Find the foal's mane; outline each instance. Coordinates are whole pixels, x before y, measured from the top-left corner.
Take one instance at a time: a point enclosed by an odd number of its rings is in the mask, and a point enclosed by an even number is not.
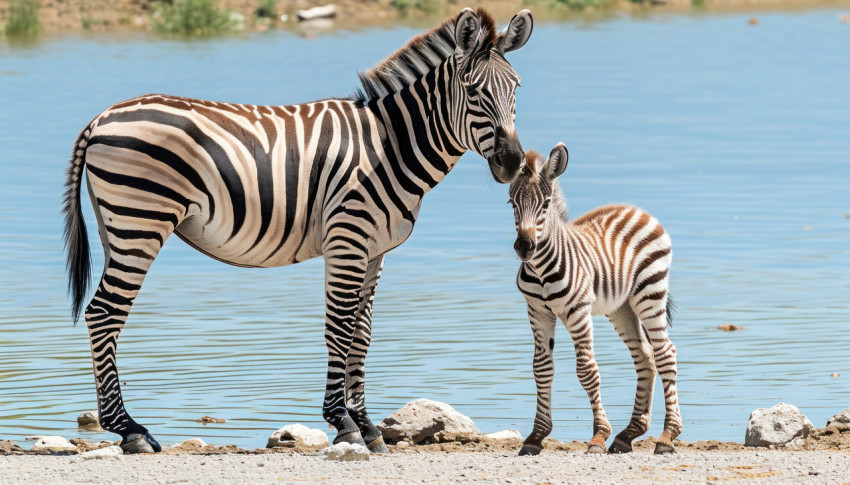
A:
[[[412,38],[407,44],[367,71],[358,73],[363,88],[356,91],[352,99],[360,105],[398,91],[414,82],[439,65],[455,52],[456,46],[454,37],[456,17],[447,20],[441,25],[429,31]],[[488,49],[495,44],[497,33],[495,23],[491,15],[482,8],[478,8],[476,12],[481,24],[481,39],[478,45],[481,50]]]

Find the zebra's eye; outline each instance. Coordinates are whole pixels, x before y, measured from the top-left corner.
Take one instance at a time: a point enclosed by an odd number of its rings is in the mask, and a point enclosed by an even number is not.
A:
[[[467,96],[470,97],[474,97],[478,95],[477,91],[474,86],[470,85],[466,85],[465,87]]]
[[[545,199],[542,205],[542,209],[545,211],[546,210],[548,210],[551,200],[552,199]]]

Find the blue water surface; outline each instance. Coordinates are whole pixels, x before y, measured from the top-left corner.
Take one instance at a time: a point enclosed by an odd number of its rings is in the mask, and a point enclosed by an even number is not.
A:
[[[685,440],[712,439],[742,441],[749,411],[784,401],[797,405],[818,426],[850,404],[850,27],[839,22],[837,10],[763,14],[755,27],[742,15],[619,17],[596,22],[539,23],[527,47],[508,57],[522,77],[516,124],[524,146],[547,152],[560,140],[570,148],[570,165],[561,180],[574,216],[610,201],[638,204],[657,216],[674,239],[672,289],[679,307],[671,334],[679,350],[680,394]],[[77,432],[75,416],[96,406],[86,328],[70,323],[61,237],[60,200],[72,142],[89,120],[114,102],[151,92],[246,103],[286,104],[349,94],[356,88],[356,72],[376,63],[420,30],[404,26],[333,34],[310,39],[280,31],[201,41],[161,40],[145,36],[85,35],[47,39],[33,46],[0,46],[0,439],[20,440],[35,433],[101,438],[115,435]],[[321,416],[326,359],[323,337],[322,260],[267,270],[235,268],[210,260],[173,237],[155,262],[121,337],[118,355],[124,394],[132,414],[166,445],[191,437],[252,448],[262,447],[271,431],[294,421],[325,429]],[[531,373],[533,345],[523,299],[513,284],[518,262],[511,247],[515,234],[506,186],[494,184],[481,157],[469,153],[425,201],[413,237],[388,255],[375,306],[374,337],[368,360],[368,406],[378,420],[419,396],[444,401],[473,418],[483,432],[514,428],[529,433],[535,410],[535,390]],[[615,430],[627,424],[633,403],[635,375],[629,353],[605,318],[596,319],[596,351],[602,374],[603,400]],[[574,356],[566,330],[557,333],[553,438],[587,440],[592,434],[588,399],[574,376]],[[91,208],[85,206],[97,275],[102,259]],[[651,434],[658,435],[663,423],[663,396],[657,391]],[[223,424],[203,426],[194,421],[205,414],[228,420]],[[744,331],[726,333],[716,330],[720,324],[743,325]]]

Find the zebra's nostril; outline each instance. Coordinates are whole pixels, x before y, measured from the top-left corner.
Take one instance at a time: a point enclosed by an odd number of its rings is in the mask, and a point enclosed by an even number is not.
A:
[[[515,241],[514,248],[515,250],[521,257],[526,256],[533,250],[535,245],[533,240],[530,238],[521,236]]]

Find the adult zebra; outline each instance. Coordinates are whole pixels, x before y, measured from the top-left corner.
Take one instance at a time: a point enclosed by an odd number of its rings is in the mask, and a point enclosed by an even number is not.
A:
[[[78,137],[67,176],[64,206],[68,272],[74,322],[78,319],[90,280],[90,256],[86,230],[81,211],[80,191],[84,168],[105,254],[105,267],[100,283],[85,312],[92,350],[101,427],[121,435],[125,452],[157,452],[161,448],[151,434],[127,414],[120,392],[115,353],[117,339],[148,270],[168,236],[173,233],[204,254],[230,264],[249,267],[277,267],[323,255],[325,259],[326,341],[329,356],[323,416],[338,431],[334,442],[360,443],[379,453],[386,451],[381,435],[365,412],[364,363],[371,336],[371,308],[385,253],[405,241],[412,230],[424,195],[444,177],[467,149],[486,157],[493,176],[501,184],[512,180],[523,163],[523,152],[514,129],[515,91],[520,79],[503,55],[526,44],[534,23],[527,9],[514,16],[505,30],[497,34],[493,19],[484,10],[463,9],[459,16],[416,38],[375,67],[359,75],[363,89],[350,99],[331,99],[290,106],[253,106],[156,95],[144,96],[116,104],[96,117]]]

